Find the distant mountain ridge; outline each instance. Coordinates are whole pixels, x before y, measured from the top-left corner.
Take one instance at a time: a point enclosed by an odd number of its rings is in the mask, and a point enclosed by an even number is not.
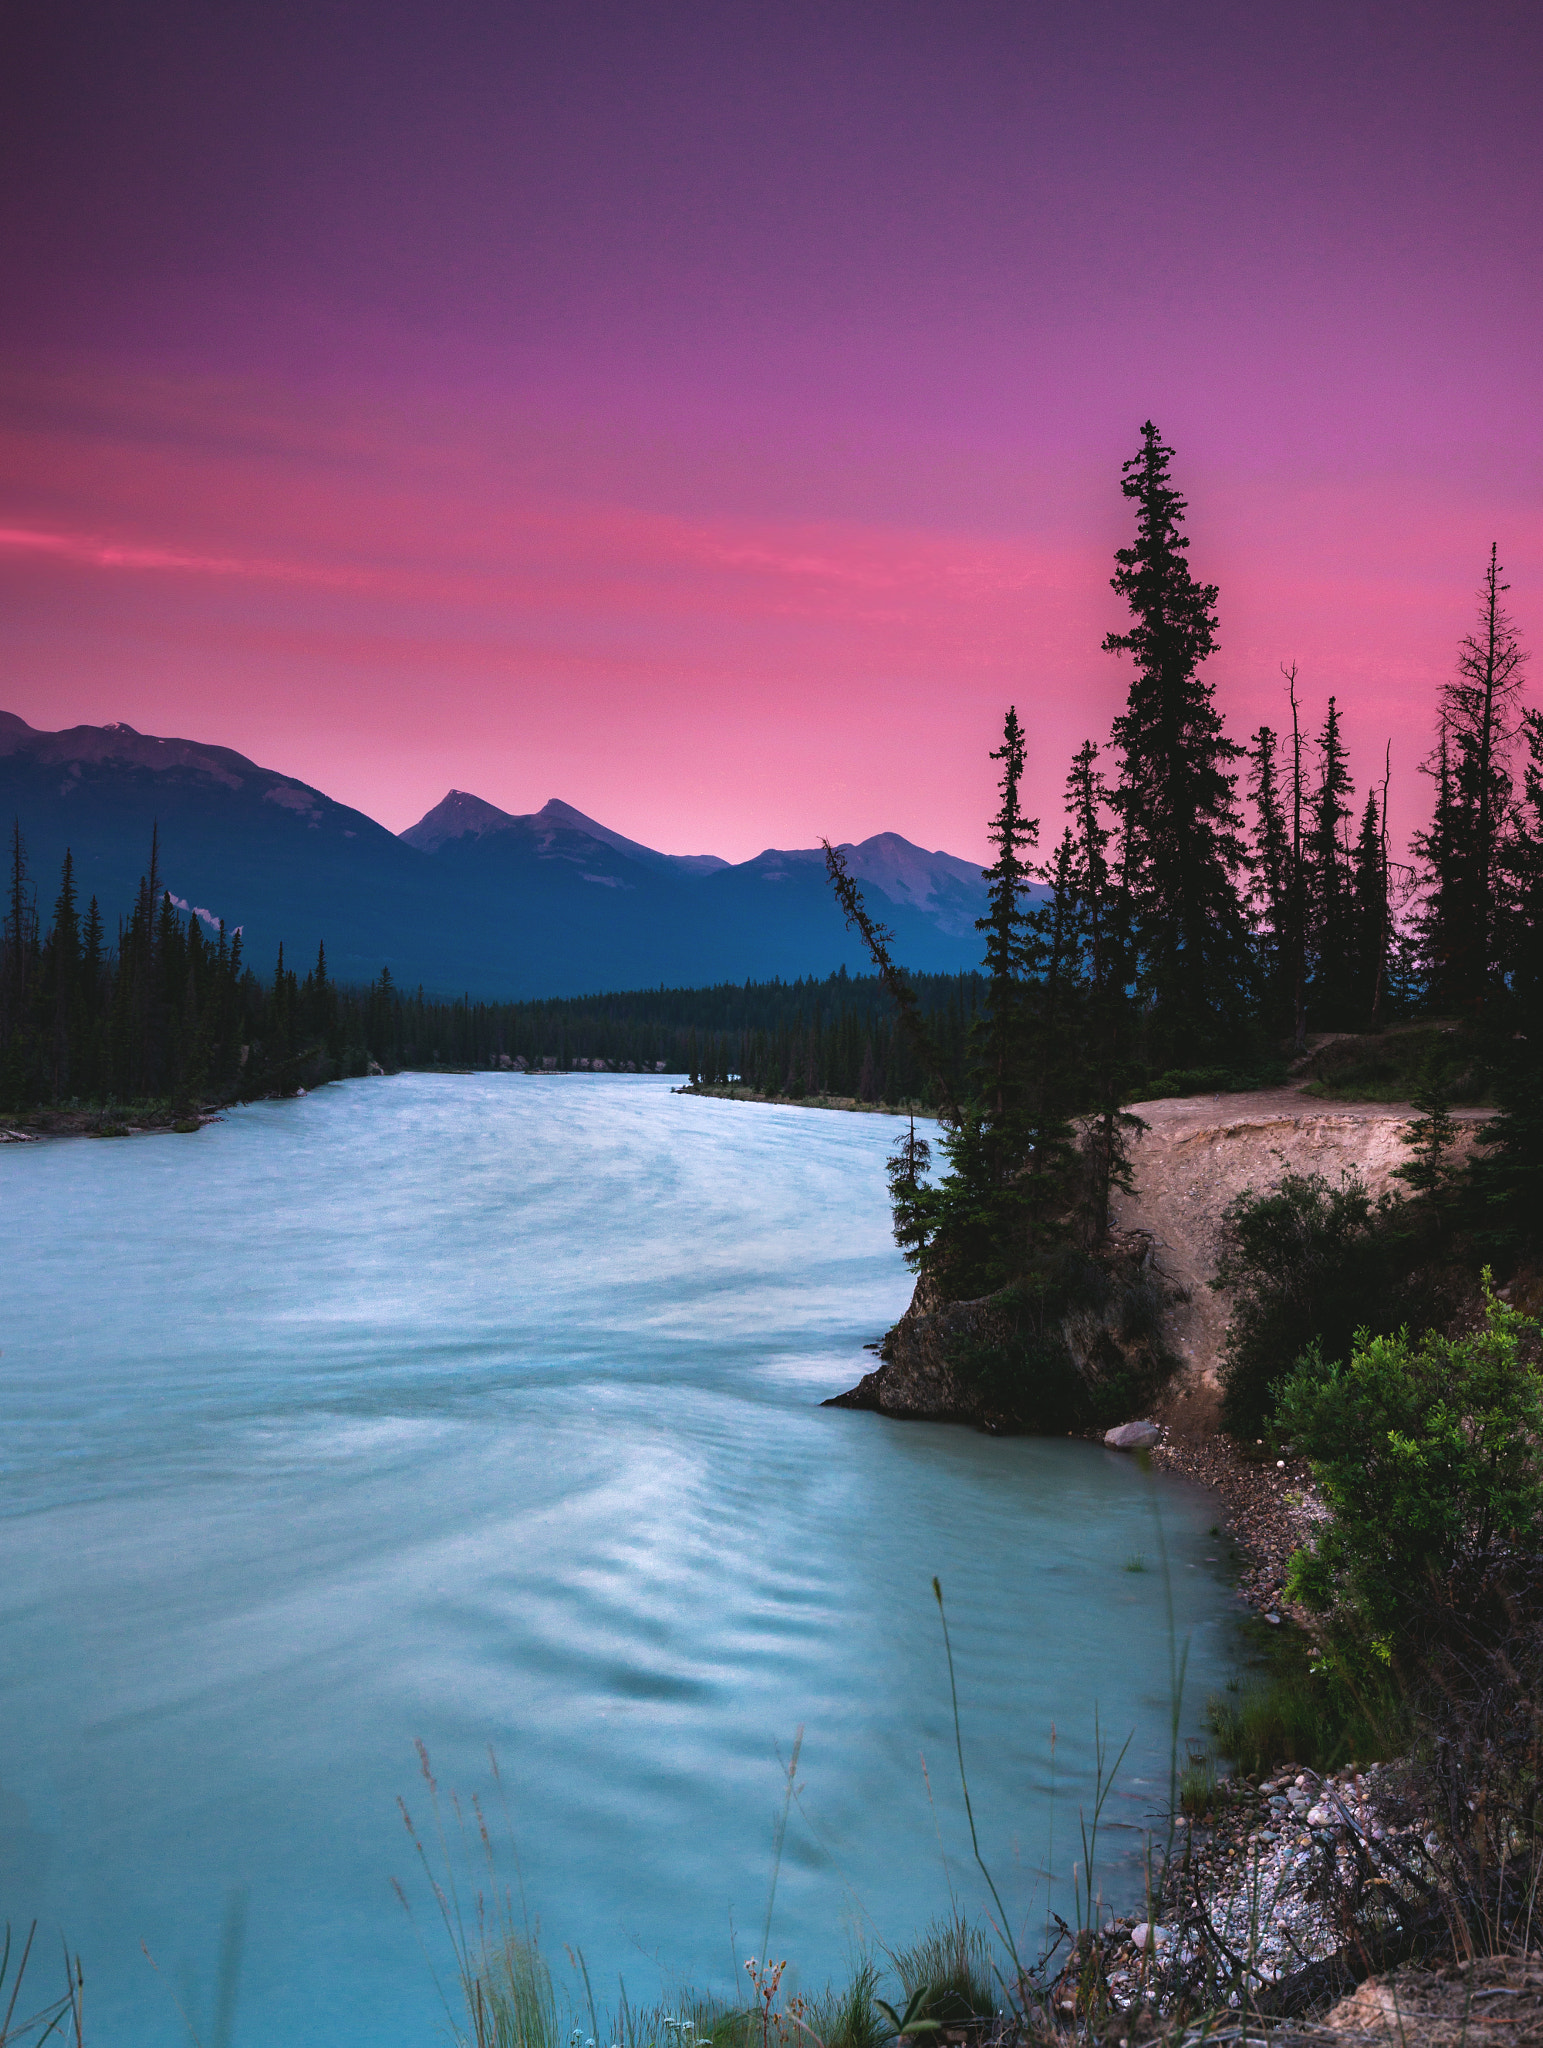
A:
[[[40,902],[51,903],[65,846],[72,848],[82,901],[94,893],[109,923],[131,905],[156,827],[165,882],[177,900],[243,931],[248,961],[266,973],[281,939],[292,962],[310,959],[324,940],[332,973],[341,980],[372,980],[388,964],[397,982],[441,992],[504,997],[597,993],[630,987],[815,976],[868,964],[832,901],[820,849],[768,850],[738,865],[712,855],[667,855],[619,834],[557,798],[530,815],[516,815],[456,789],[400,836],[320,791],[220,746],[147,735],[122,724],[44,732],[0,711],[0,816],[20,821]],[[978,965],[986,886],[975,864],[884,832],[843,850],[895,938],[898,958],[919,971],[956,972]]]
[[[590,837],[647,865],[677,868],[683,872],[708,873],[731,865],[715,855],[670,855],[655,851],[610,830],[559,799],[550,799],[537,814],[511,814],[475,796],[454,789],[418,822],[398,835],[403,841],[426,852],[437,852],[448,840],[469,835],[477,837],[500,830],[524,830],[534,843],[551,844],[560,830]]]

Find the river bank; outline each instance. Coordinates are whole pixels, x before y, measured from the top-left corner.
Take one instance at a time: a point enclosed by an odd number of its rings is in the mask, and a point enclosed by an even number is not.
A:
[[[918,1103],[868,1102],[853,1096],[818,1094],[799,1097],[766,1094],[737,1083],[688,1083],[671,1090],[675,1094],[788,1107],[842,1111],[910,1118],[937,1122],[937,1110]]]
[[[211,1123],[220,1121],[227,1105],[206,1104],[194,1107],[163,1101],[138,1102],[119,1105],[36,1109],[0,1117],[0,1144],[30,1144],[52,1137],[85,1137],[112,1138],[154,1133],[192,1134]]]

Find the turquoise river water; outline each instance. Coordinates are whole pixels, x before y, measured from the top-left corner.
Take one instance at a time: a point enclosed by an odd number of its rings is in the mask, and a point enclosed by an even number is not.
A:
[[[0,1153],[0,1920],[39,1924],[38,1992],[56,1976],[61,1935],[84,1961],[88,2043],[134,2048],[184,2041],[180,1999],[206,2047],[420,2048],[448,2036],[431,1969],[450,1960],[396,1803],[433,1819],[413,1743],[425,1743],[442,1793],[490,1794],[490,1744],[508,1801],[491,1800],[499,1870],[523,1892],[562,1987],[580,1945],[601,2003],[652,2003],[687,1980],[724,1991],[761,1941],[786,1758],[804,1732],[770,1935],[809,1985],[843,1970],[859,1942],[904,1942],[956,1896],[977,1911],[932,1575],[942,1578],[957,1655],[967,1765],[984,1854],[1034,1947],[1052,1886],[1065,1909],[1099,1725],[1112,1751],[1133,1737],[1105,1818],[1104,1896],[1134,1896],[1141,1840],[1168,1787],[1172,1647],[1189,1646],[1181,1726],[1192,1735],[1234,1652],[1236,1606],[1205,1498],[1086,1442],[1009,1439],[819,1407],[873,1361],[862,1349],[905,1307],[911,1282],[889,1237],[882,1171],[892,1120],[682,1098],[651,1077],[398,1076],[244,1108],[198,1134],[13,1146]],[[233,2021],[213,2010],[222,1941],[245,1913]]]

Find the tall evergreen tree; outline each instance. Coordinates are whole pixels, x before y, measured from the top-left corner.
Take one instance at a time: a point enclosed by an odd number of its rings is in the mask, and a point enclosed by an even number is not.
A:
[[[1032,1140],[1030,1101],[1028,983],[1041,954],[1027,896],[1033,874],[1026,855],[1037,843],[1039,824],[1022,812],[1020,788],[1025,765],[1025,742],[1015,707],[1008,708],[1002,745],[990,758],[1003,764],[999,808],[988,829],[997,857],[986,871],[988,911],[977,923],[985,938],[986,995],[976,1030],[974,1101],[983,1160],[992,1180],[1001,1183],[1022,1166]]]
[[[1319,774],[1312,801],[1306,854],[1312,1006],[1319,1022],[1342,1028],[1355,1020],[1351,856],[1346,834],[1353,788],[1339,726],[1337,699],[1331,694],[1318,744]]]
[[[1210,1051],[1236,1056],[1236,1039],[1246,1014],[1249,978],[1246,924],[1236,881],[1245,853],[1230,764],[1241,752],[1226,736],[1201,666],[1217,645],[1216,587],[1195,582],[1188,561],[1189,540],[1183,529],[1186,504],[1169,477],[1172,454],[1150,421],[1144,425],[1142,450],[1123,466],[1122,491],[1137,507],[1135,545],[1118,551],[1112,586],[1131,608],[1132,628],[1106,636],[1105,649],[1131,655],[1135,670],[1125,711],[1114,723],[1113,738],[1123,760],[1116,800],[1124,830],[1124,883],[1131,910],[1139,987],[1151,1013],[1156,1058],[1182,1056],[1186,1065]]]
[[[1418,844],[1424,859],[1428,900],[1425,926],[1431,1001],[1467,1017],[1479,1017],[1502,983],[1504,838],[1512,815],[1511,762],[1520,714],[1520,693],[1528,655],[1501,600],[1509,587],[1502,579],[1494,543],[1480,588],[1478,627],[1461,642],[1455,674],[1441,689],[1439,750],[1429,768],[1438,782],[1436,816]]]
[[[1280,789],[1276,757],[1279,736],[1268,726],[1262,724],[1253,736],[1248,752],[1249,770],[1248,790],[1253,809],[1251,874],[1254,923],[1260,966],[1260,984],[1266,1017],[1272,1025],[1285,1022],[1292,1002],[1292,967],[1293,855],[1291,836]]]
[[[1375,1028],[1380,1022],[1389,928],[1389,902],[1385,835],[1375,790],[1368,792],[1355,845],[1352,882],[1353,979],[1352,1008],[1357,1022],[1369,1023]]]
[[[56,1099],[72,1093],[71,1039],[81,1030],[81,943],[72,851],[67,848],[62,866],[60,888],[43,960],[48,1016],[50,1085]]]
[[[1129,954],[1124,900],[1109,861],[1111,795],[1098,767],[1098,749],[1086,741],[1074,758],[1067,778],[1065,804],[1071,823],[1070,881],[1075,901],[1085,987],[1081,1097],[1088,1113],[1083,1129],[1083,1205],[1086,1236],[1096,1245],[1107,1235],[1111,1190],[1131,1183],[1127,1139],[1140,1122],[1121,1107],[1135,1077],[1131,1044],[1132,1008],[1127,993]]]
[[[1292,996],[1293,1045],[1299,1054],[1306,1049],[1307,931],[1308,917],[1306,864],[1303,841],[1305,787],[1300,709],[1297,696],[1297,669],[1295,661],[1282,665],[1292,717],[1292,753],[1289,788],[1291,867],[1290,873],[1288,943]]]

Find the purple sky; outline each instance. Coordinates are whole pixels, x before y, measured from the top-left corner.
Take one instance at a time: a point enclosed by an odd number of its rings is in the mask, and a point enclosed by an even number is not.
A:
[[[1488,543],[1498,538],[1524,633],[1543,615],[1539,397],[1542,13],[1527,7],[574,6],[72,5],[13,5],[0,77],[0,272],[8,282],[0,373],[0,704],[42,725],[111,719],[236,745],[402,827],[454,784],[520,810],[558,794],[657,846],[731,854],[887,828],[968,854],[982,848],[992,739],[1010,698],[1030,726],[1036,800],[1052,811],[1071,748],[1106,731],[1127,679],[1097,643],[1118,617],[1107,575],[1128,526],[1117,471],[1150,414],[1177,448],[1198,573],[1221,583],[1220,697],[1236,736],[1281,711],[1278,663],[1296,658],[1312,718],[1338,690],[1362,788],[1391,737],[1398,821],[1413,819],[1433,693],[1467,624]]]

